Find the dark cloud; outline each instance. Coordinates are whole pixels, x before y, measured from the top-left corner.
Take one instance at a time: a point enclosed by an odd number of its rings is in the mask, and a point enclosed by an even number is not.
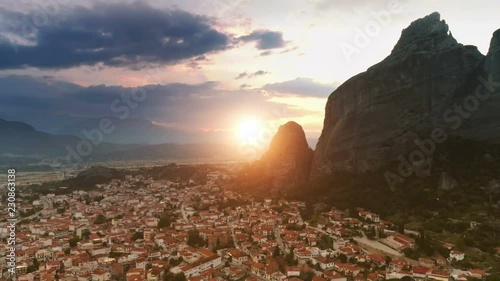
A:
[[[0,42],[0,69],[31,67],[44,68],[66,68],[84,65],[94,65],[100,63],[106,66],[119,66],[137,69],[156,64],[170,64],[177,63],[185,59],[195,58],[199,60],[205,59],[204,54],[225,50],[231,46],[229,37],[213,28],[211,19],[179,10],[157,10],[139,1],[133,4],[105,4],[101,3],[89,8],[80,6],[61,10],[55,19],[37,27],[31,26],[26,32],[26,24],[6,24],[26,19],[33,19],[33,13],[10,12],[4,9],[0,10],[0,34],[3,39]],[[12,38],[13,34],[29,42],[16,46],[17,54],[6,38]],[[272,37],[266,36],[258,43],[265,47],[276,45]]]
[[[243,84],[239,86],[241,87],[239,88],[243,89],[251,87],[252,86],[247,84]]]
[[[235,78],[236,80],[244,78],[248,76],[248,73],[246,72],[242,72],[244,73],[241,73]]]
[[[270,73],[262,70],[260,70],[250,75],[250,77],[260,76],[265,75]]]
[[[237,80],[245,78],[252,78],[258,76],[260,76],[265,75],[270,73],[262,70],[259,70],[253,73],[249,74],[246,72],[241,73],[236,77],[234,78]]]
[[[330,94],[336,87],[332,85],[316,82],[312,79],[308,78],[295,78],[297,79],[276,83],[270,84],[266,84],[263,89],[278,95],[294,95],[298,96],[321,97],[328,97]]]
[[[153,85],[134,88],[115,86],[98,85],[87,87],[83,87],[51,78],[35,78],[27,76],[8,76],[0,79],[0,112],[10,116],[12,120],[20,120],[31,124],[37,128],[42,129],[57,127],[57,124],[69,124],[67,120],[77,118],[93,118],[105,116],[119,118],[122,112],[116,112],[111,109],[113,102],[120,101],[125,97],[129,97],[132,92],[147,93],[147,98],[130,108],[130,114],[127,118],[144,118],[160,123],[168,124],[174,127],[190,129],[203,128],[231,128],[234,124],[234,118],[246,113],[260,116],[264,119],[283,118],[292,118],[310,113],[302,109],[272,101],[270,96],[258,89],[250,89],[245,86],[238,90],[220,90],[217,82],[210,82],[195,84],[174,83],[163,85]],[[276,111],[281,114],[276,117]]]
[[[267,30],[257,30],[248,35],[240,37],[239,39],[245,42],[256,42],[256,47],[260,50],[267,50],[271,49],[282,48],[286,46],[286,42],[284,41],[282,32],[279,32]]]

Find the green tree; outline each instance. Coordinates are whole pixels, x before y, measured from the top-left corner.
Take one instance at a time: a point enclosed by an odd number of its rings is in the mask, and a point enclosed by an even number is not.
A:
[[[101,214],[100,214],[96,217],[96,221],[95,219],[94,224],[102,224],[107,222],[107,220],[105,216]]]
[[[346,263],[348,259],[346,255],[342,253],[338,256],[339,259],[342,263]]]
[[[134,241],[140,239],[144,239],[144,232],[134,232],[133,237],[132,235],[132,240]]]
[[[277,246],[276,246],[273,252],[273,257],[279,257],[281,254],[280,248]]]
[[[404,234],[405,231],[403,219],[401,217],[401,220],[398,226],[398,232],[402,234]]]
[[[174,274],[166,270],[166,272],[163,277],[163,281],[186,281],[186,278],[183,272],[176,274]]]
[[[167,213],[166,213],[162,215],[158,223],[157,227],[160,228],[165,228],[170,227],[171,223],[173,222],[175,218],[173,218],[171,214]]]
[[[299,278],[305,281],[312,281],[313,277],[314,277],[314,273],[312,271],[309,271],[305,272],[301,272],[299,276]]]
[[[500,274],[496,273],[494,273],[489,275],[488,275],[485,280],[488,281],[500,281]]]
[[[77,243],[81,240],[77,237],[74,237],[68,240],[70,247],[72,247],[72,248],[77,246]]]
[[[206,243],[206,241],[199,235],[199,231],[197,230],[191,230],[189,231],[188,232],[188,239],[187,243],[189,246],[196,247],[200,247],[205,245]]]

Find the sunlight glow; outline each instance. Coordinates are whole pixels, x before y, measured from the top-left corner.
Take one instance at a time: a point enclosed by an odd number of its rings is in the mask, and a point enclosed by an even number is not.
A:
[[[258,141],[259,134],[262,128],[261,122],[259,120],[255,119],[246,119],[239,124],[238,128],[238,132],[240,139],[246,143],[250,144],[254,143]]]

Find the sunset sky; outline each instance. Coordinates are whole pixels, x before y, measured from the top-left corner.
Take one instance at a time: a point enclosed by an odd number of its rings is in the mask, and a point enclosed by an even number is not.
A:
[[[187,130],[214,130],[218,132],[233,132],[253,119],[262,127],[273,127],[292,119],[301,124],[310,138],[318,138],[322,128],[326,99],[335,88],[347,79],[385,58],[396,43],[402,30],[414,20],[437,10],[448,24],[454,37],[463,44],[476,45],[483,54],[487,52],[492,33],[500,27],[500,2],[496,0],[470,1],[435,0],[393,0],[385,1],[363,0],[233,0],[107,1],[33,0],[33,1],[0,1],[0,118],[25,121],[42,130],[50,131],[52,122],[70,117],[96,117],[117,115],[110,108],[113,101],[134,88],[157,83],[162,86],[141,88],[148,96],[130,111],[130,118],[146,118],[162,126]],[[354,39],[361,29],[365,35],[367,27],[371,32],[366,43],[361,46]],[[348,45],[352,53],[346,53]]]

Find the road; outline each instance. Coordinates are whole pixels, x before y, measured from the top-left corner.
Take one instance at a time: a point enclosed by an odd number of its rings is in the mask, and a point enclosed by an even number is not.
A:
[[[187,223],[189,223],[189,220],[185,211],[185,203],[184,201],[181,205],[181,214],[183,218],[183,220]]]
[[[38,217],[41,212],[42,212],[46,209],[50,207],[50,202],[46,200],[43,200],[41,201],[44,206],[43,209],[36,213],[24,218],[21,219],[17,222],[19,223],[25,220],[29,220],[35,217]]]
[[[241,250],[242,250],[240,245],[239,244],[239,243],[236,238],[234,228],[232,222],[229,222],[228,224],[231,230],[231,233],[234,244],[236,249]]]
[[[280,249],[281,253],[285,253],[285,247],[281,237],[281,234],[278,226],[280,225],[278,224],[277,223],[274,227],[274,234],[277,242]]]

